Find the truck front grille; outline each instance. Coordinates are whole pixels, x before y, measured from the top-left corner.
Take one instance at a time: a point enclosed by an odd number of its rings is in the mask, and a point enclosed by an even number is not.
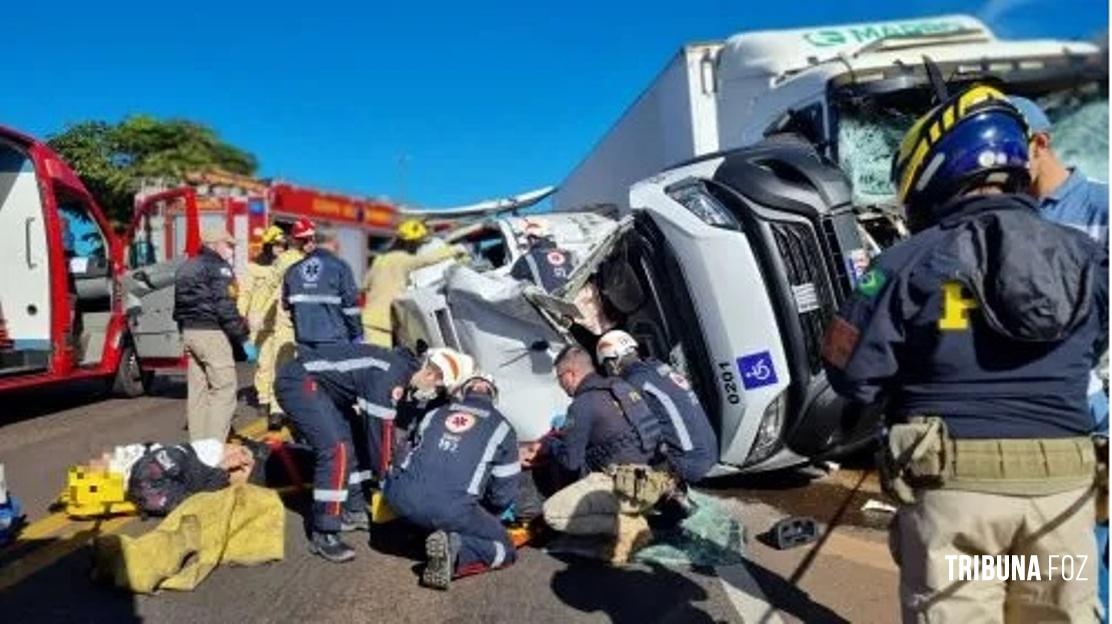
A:
[[[769,224],[785,267],[786,272],[795,300],[807,352],[808,363],[812,374],[821,371],[821,347],[825,327],[836,312],[837,304],[825,267],[827,263],[822,252],[822,247],[811,225],[802,223],[775,221]]]

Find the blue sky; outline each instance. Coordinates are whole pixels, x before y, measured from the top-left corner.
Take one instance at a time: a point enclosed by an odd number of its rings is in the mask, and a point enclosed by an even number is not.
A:
[[[405,199],[426,206],[452,206],[559,182],[685,41],[720,39],[739,31],[971,12],[986,17],[999,36],[1088,38],[1107,29],[1108,9],[1105,0],[1035,0],[851,2],[821,1],[772,2],[714,1],[610,3],[585,1],[493,3],[432,2],[384,3],[191,1],[147,2],[18,2],[4,8],[4,86],[0,94],[0,122],[43,137],[68,123],[89,118],[117,120],[132,112],[193,119],[214,126],[224,138],[258,155],[262,175],[355,194],[398,196],[403,190],[398,159],[405,156]]]

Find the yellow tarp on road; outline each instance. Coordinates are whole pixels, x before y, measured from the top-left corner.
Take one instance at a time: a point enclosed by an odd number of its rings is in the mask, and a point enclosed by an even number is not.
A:
[[[137,538],[115,535],[98,538],[95,549],[94,578],[137,593],[152,593],[164,589],[190,591],[203,581],[219,564],[254,565],[284,558],[285,510],[277,492],[248,484],[232,486],[216,492],[199,493],[187,499],[153,530]]]

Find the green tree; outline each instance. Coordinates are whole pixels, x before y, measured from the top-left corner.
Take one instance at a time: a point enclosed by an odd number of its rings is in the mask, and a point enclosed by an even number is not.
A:
[[[213,129],[195,122],[175,119],[163,120],[135,114],[116,124],[93,120],[67,125],[64,131],[49,138],[48,142],[78,174],[112,221],[127,223],[130,219],[134,197],[142,179],[156,177],[182,178],[186,173],[219,169],[237,174],[252,175],[257,168],[257,160],[251,153],[222,141]]]

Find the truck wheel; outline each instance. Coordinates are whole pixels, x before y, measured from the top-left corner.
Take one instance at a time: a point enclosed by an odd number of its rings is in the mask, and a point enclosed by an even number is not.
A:
[[[145,394],[153,378],[153,373],[143,371],[133,345],[127,341],[123,349],[118,367],[113,381],[112,388],[113,393],[119,396],[130,398],[134,398]]]

